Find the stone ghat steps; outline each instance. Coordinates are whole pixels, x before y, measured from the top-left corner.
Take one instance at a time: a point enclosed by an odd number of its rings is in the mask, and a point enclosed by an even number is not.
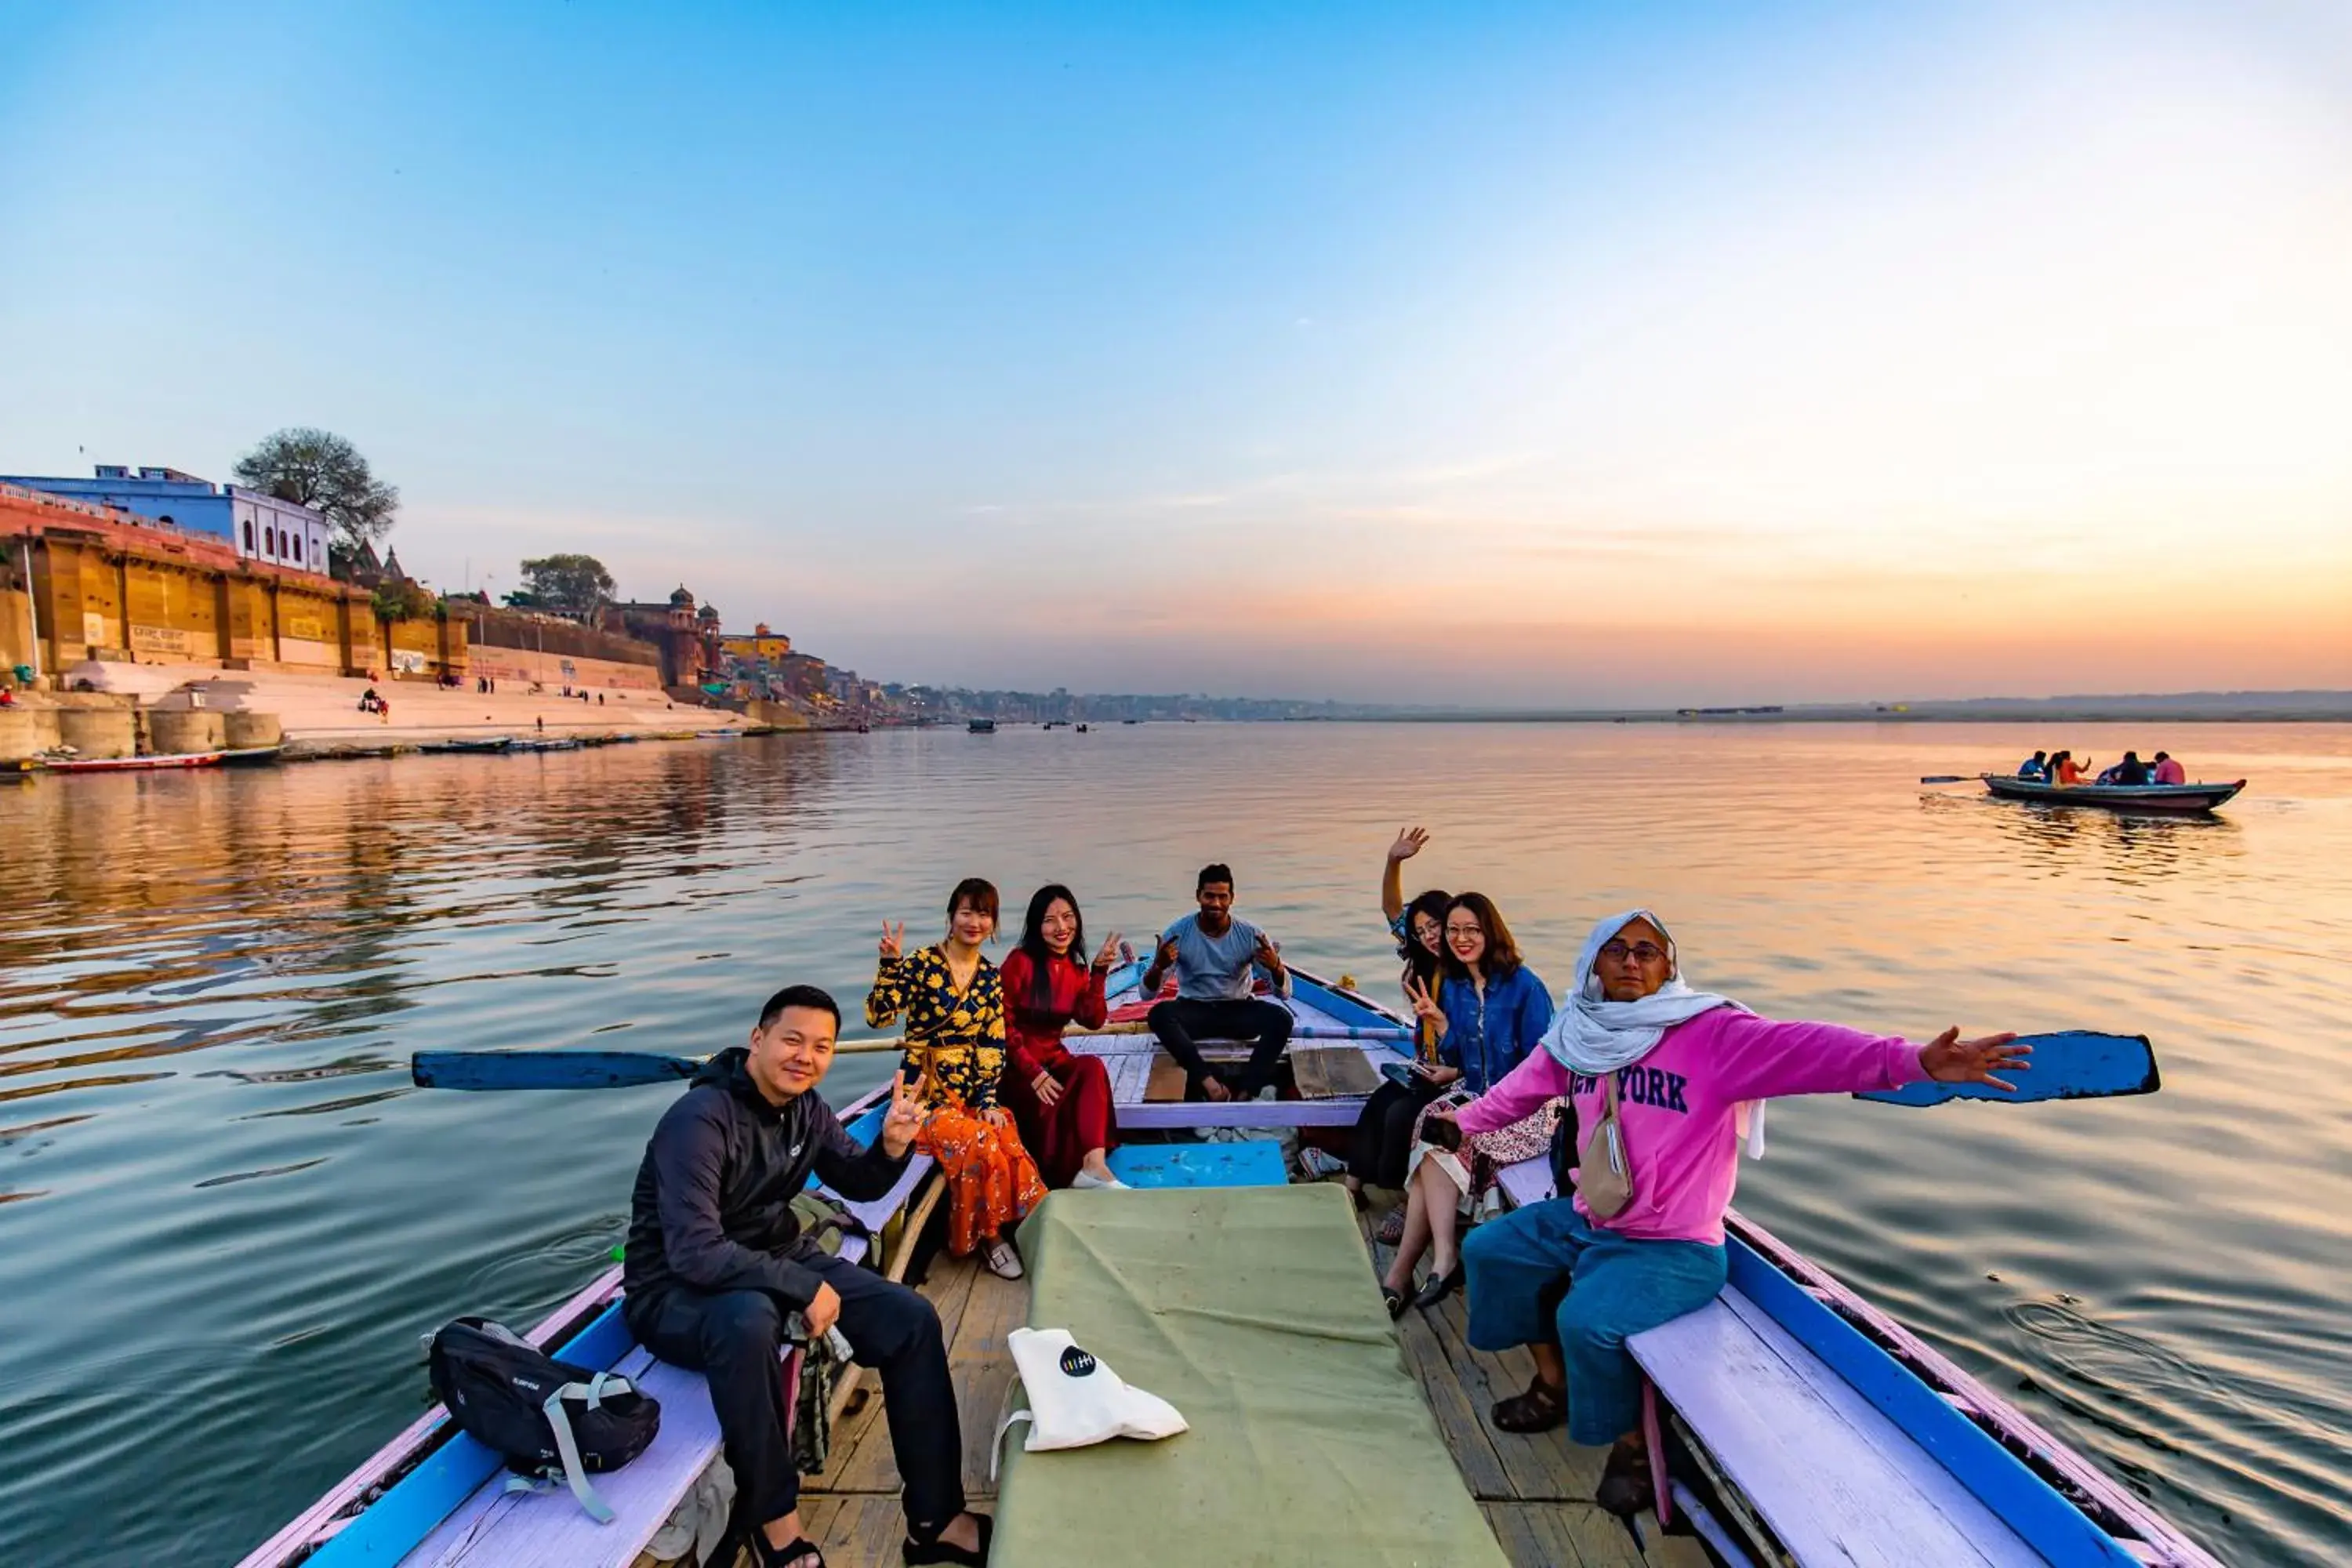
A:
[[[477,693],[468,683],[453,691],[419,679],[386,680],[260,670],[221,671],[210,666],[137,666],[142,689],[152,690],[164,676],[177,676],[168,696],[148,698],[149,703],[175,708],[185,703],[187,688],[202,694],[204,707],[220,711],[276,714],[289,744],[396,741],[404,744],[438,737],[576,735],[614,732],[649,734],[743,727],[742,716],[722,710],[677,703],[661,692],[606,690],[604,704],[559,697],[552,689],[534,697],[525,690]],[[391,708],[388,718],[359,710],[360,697],[373,683]]]
[[[204,707],[225,715],[276,715],[289,745],[334,745],[338,742],[402,742],[488,736],[595,736],[599,733],[635,733],[639,736],[740,728],[747,721],[729,710],[677,702],[660,691],[604,691],[604,703],[563,698],[553,691],[477,691],[469,682],[453,691],[423,679],[380,679],[278,670],[222,670],[213,667],[142,663],[101,671],[150,710],[184,710],[199,695]],[[373,685],[392,707],[389,717],[360,710],[360,695]]]

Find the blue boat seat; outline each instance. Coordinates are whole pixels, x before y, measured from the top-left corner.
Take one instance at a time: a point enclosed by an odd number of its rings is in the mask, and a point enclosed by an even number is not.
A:
[[[629,1338],[615,1303],[558,1352],[566,1359],[623,1374],[662,1405],[661,1428],[655,1443],[626,1467],[592,1479],[598,1492],[616,1516],[608,1525],[592,1520],[567,1490],[510,1491],[498,1458],[467,1436],[456,1435],[310,1557],[310,1568],[345,1568],[345,1564],[399,1564],[403,1568],[627,1568],[685,1500],[720,1450],[718,1426],[703,1374],[659,1362]],[[933,1168],[929,1156],[917,1154],[890,1194],[874,1203],[842,1203],[877,1235]],[[867,1238],[848,1237],[840,1255],[855,1262],[867,1255]]]

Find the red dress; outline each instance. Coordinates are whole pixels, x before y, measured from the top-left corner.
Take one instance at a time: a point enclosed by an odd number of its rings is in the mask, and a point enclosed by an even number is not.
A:
[[[1027,952],[1016,950],[1006,958],[1000,972],[1005,1020],[1006,1058],[999,1100],[1013,1111],[1024,1145],[1031,1152],[1049,1187],[1066,1187],[1080,1170],[1087,1152],[1118,1148],[1111,1088],[1106,1066],[1097,1058],[1069,1051],[1059,1039],[1064,1026],[1074,1021],[1089,1030],[1102,1028],[1108,1017],[1104,974],[1061,956],[1051,959],[1051,1007],[1040,1009],[1034,994],[1034,967]],[[1042,1105],[1032,1084],[1040,1071],[1049,1072],[1063,1090],[1053,1107]]]

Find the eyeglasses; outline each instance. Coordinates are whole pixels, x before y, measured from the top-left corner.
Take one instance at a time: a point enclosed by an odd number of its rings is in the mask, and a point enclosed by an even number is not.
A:
[[[1613,963],[1622,963],[1630,958],[1644,965],[1664,960],[1669,956],[1667,951],[1645,941],[1632,944],[1620,941],[1612,941],[1601,947],[1600,956]]]
[[[1480,936],[1484,934],[1480,927],[1474,925],[1466,926],[1449,926],[1444,929],[1444,934],[1448,939]]]

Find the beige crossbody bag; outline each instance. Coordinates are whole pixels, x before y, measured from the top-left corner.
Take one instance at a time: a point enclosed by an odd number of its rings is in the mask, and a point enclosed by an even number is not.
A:
[[[1620,1122],[1617,1074],[1613,1071],[1603,1079],[1605,1112],[1581,1143],[1575,1184],[1589,1213],[1599,1221],[1613,1218],[1632,1203],[1635,1192]]]

